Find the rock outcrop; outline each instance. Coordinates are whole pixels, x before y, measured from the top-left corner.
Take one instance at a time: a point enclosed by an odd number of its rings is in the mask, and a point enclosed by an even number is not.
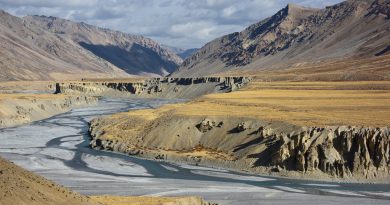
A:
[[[168,160],[198,164],[206,166],[216,166],[259,173],[269,173],[286,176],[303,176],[314,179],[339,179],[359,181],[371,180],[378,181],[390,178],[390,127],[378,128],[345,126],[315,127],[302,127],[283,123],[269,122],[252,119],[209,117],[205,118],[195,117],[173,116],[168,112],[160,117],[149,119],[143,119],[137,115],[131,117],[124,115],[96,119],[91,122],[90,131],[92,139],[91,148],[121,152],[148,158]],[[199,154],[203,149],[208,155]]]
[[[250,82],[251,78],[249,77],[210,77],[188,78],[174,78],[167,77],[163,78],[154,78],[131,82],[125,82],[121,81],[113,82],[76,82],[56,83],[56,89],[55,93],[65,93],[69,94],[79,93],[98,96],[103,95],[135,95],[138,97],[155,97],[178,98],[192,98],[209,93],[224,92],[229,92],[240,88]]]
[[[268,160],[258,159],[258,165],[280,167],[287,170],[296,170],[304,172],[316,171],[317,170],[330,175],[344,178],[353,177],[362,177],[371,179],[383,174],[388,175],[390,162],[390,135],[389,128],[375,128],[353,127],[342,126],[340,127],[331,127],[321,128],[315,127],[307,128],[303,128],[303,131],[297,133],[293,132],[289,134],[278,133],[265,129],[259,133],[259,137],[263,139],[260,143],[264,142],[273,143],[267,148],[270,154]]]

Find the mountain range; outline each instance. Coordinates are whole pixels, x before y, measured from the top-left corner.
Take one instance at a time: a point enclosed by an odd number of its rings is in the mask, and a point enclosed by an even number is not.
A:
[[[208,43],[189,58],[185,60],[178,70],[171,76],[197,76],[212,75],[224,73],[234,73],[239,74],[244,72],[275,71],[309,64],[314,66],[325,62],[337,60],[348,60],[371,58],[382,56],[390,53],[390,0],[349,0],[338,4],[321,9],[316,9],[290,4],[272,16],[250,26],[242,31],[223,36]]]
[[[173,52],[183,59],[183,60],[191,56],[198,50],[200,49],[196,48],[184,49],[180,48],[166,45],[162,45],[162,47]]]
[[[175,71],[183,60],[171,51],[163,48],[156,42],[143,36],[127,34],[82,23],[74,22],[54,17],[38,16],[28,16],[21,18],[12,15],[0,10],[0,80],[35,80],[58,79],[72,79],[82,77],[130,77],[134,75],[153,76],[163,76]]]
[[[250,26],[242,31],[223,36],[208,43],[199,49],[181,49],[159,44],[151,39],[137,35],[133,35],[54,17],[37,16],[16,17],[0,10],[0,80],[32,80],[65,79],[107,77],[120,78],[136,76],[183,76],[188,77],[218,75],[260,75],[265,72],[284,72],[285,74],[298,76],[303,73],[310,74],[332,70],[331,78],[338,77],[333,80],[346,79],[368,80],[389,78],[390,62],[390,0],[349,0],[321,9],[311,8],[289,4],[274,15]]]

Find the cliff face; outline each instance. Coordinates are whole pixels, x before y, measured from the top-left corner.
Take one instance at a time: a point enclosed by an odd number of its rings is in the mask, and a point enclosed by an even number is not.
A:
[[[275,143],[268,147],[271,155],[269,159],[262,159],[253,165],[262,166],[278,166],[278,168],[308,172],[317,170],[333,176],[344,177],[354,177],[373,178],[387,176],[389,175],[390,156],[390,135],[389,128],[340,127],[332,127],[320,128],[315,127],[311,128],[304,128],[302,132],[288,134],[274,133],[259,127],[261,143]]]
[[[97,103],[97,98],[88,96],[79,96],[51,95],[39,94],[35,95],[13,94],[5,94],[0,97],[0,110],[3,112],[0,112],[0,128],[15,126],[28,123],[35,121],[44,119],[60,113],[66,112],[74,108],[93,104]]]
[[[292,64],[303,63],[313,63],[344,58],[357,58],[379,56],[388,54],[389,32],[390,26],[388,14],[390,10],[389,1],[361,0],[350,0],[319,10],[290,4],[272,16],[248,27],[243,31],[230,34],[211,41],[182,63],[178,71],[174,72],[172,76],[200,76],[226,72],[234,70],[246,71],[250,70],[255,71],[272,70],[272,71],[289,68]]]
[[[91,148],[116,151],[148,158],[167,160],[212,166],[216,166],[261,173],[295,177],[305,176],[305,178],[320,179],[339,179],[363,181],[368,180],[378,181],[390,178],[390,127],[379,128],[339,126],[325,127],[302,127],[281,123],[234,117],[214,118],[189,117],[177,115],[166,109],[162,114],[156,114],[156,111],[140,111],[133,116],[127,116],[123,114],[96,119],[91,122],[90,132],[92,137]],[[141,118],[143,113],[148,118]]]
[[[83,94],[100,96],[101,95],[125,95],[129,96],[134,95],[138,97],[154,97],[177,98],[193,98],[204,94],[218,92],[229,92],[243,86],[249,82],[252,78],[244,77],[200,77],[198,78],[155,78],[143,80],[136,82],[80,82],[56,83],[56,93],[83,93]]]

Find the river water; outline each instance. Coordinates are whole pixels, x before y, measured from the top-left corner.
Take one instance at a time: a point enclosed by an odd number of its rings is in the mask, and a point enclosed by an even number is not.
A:
[[[98,195],[102,194],[125,195],[170,196],[192,195],[201,196],[207,200],[221,204],[248,204],[346,204],[390,204],[390,185],[327,183],[307,181],[282,179],[237,173],[221,169],[216,169],[185,165],[180,165],[140,159],[114,153],[93,150],[88,147],[88,122],[97,116],[125,111],[130,109],[153,108],[175,101],[170,100],[130,99],[105,99],[100,101],[98,105],[78,109],[27,125],[14,128],[0,129],[0,155],[5,158],[27,169],[67,187],[86,195]]]

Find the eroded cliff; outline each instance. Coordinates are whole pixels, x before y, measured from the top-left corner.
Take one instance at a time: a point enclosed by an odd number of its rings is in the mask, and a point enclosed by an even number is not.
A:
[[[106,82],[102,81],[96,82],[80,81],[82,82],[72,82],[56,83],[56,93],[77,94],[83,94],[97,96],[129,96],[144,97],[167,98],[191,98],[210,93],[227,92],[238,89],[239,88],[250,82],[251,78],[247,77],[201,77],[197,78],[155,78],[129,81],[121,80]]]
[[[90,96],[62,95],[40,94],[4,94],[0,96],[0,128],[9,127],[23,124],[47,118],[57,114],[63,113],[75,108],[88,105],[97,103],[97,98]]]
[[[91,148],[113,151],[117,151],[148,158],[184,162],[209,166],[218,166],[260,173],[269,173],[277,175],[296,176],[303,174],[310,178],[315,178],[319,175],[321,179],[339,178],[362,181],[367,179],[372,180],[388,179],[390,175],[389,169],[390,159],[390,131],[388,127],[380,128],[342,126],[322,127],[302,127],[294,126],[283,123],[272,123],[252,119],[232,118],[211,118],[207,119],[172,116],[168,112],[155,118],[148,115],[144,118],[137,115],[130,118],[123,116],[116,116],[117,118],[104,118],[92,120],[90,130],[92,138]]]
[[[189,102],[162,106],[161,108],[125,112],[96,119],[91,122],[90,131],[92,139],[91,148],[122,152],[147,158],[235,169],[258,173],[301,178],[343,180],[373,182],[389,182],[390,145],[389,112],[390,93],[386,83],[380,82],[354,83],[340,82],[314,82],[262,83],[255,80],[236,92],[206,95]]]

